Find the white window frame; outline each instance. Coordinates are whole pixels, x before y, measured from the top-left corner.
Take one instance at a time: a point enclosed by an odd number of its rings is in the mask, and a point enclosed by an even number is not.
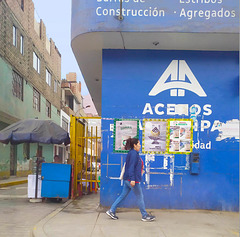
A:
[[[24,54],[24,37],[22,34],[20,37],[20,52],[23,56]]]
[[[57,89],[58,85],[57,80],[54,80],[54,92],[57,93]]]
[[[38,56],[34,51],[33,53],[33,67],[40,75],[40,60]]]
[[[69,123],[68,119],[66,119],[63,115],[62,117],[62,128],[66,131],[68,132]]]
[[[51,88],[51,82],[52,76],[48,69],[46,67],[46,82]]]
[[[13,25],[13,44],[16,48],[17,46],[17,29],[15,25]]]

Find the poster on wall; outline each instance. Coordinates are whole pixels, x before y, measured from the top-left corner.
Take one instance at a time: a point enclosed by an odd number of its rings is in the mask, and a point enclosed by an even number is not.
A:
[[[192,120],[187,119],[184,119],[180,120],[169,120],[169,137],[168,142],[169,140],[168,148],[168,152],[171,153],[178,153],[187,154],[191,152],[192,152],[193,131],[193,124]]]
[[[114,145],[113,143],[114,148],[114,152],[128,153],[127,152],[129,151],[125,150],[125,148],[126,142],[128,138],[139,138],[139,120],[135,120],[119,119],[115,119],[114,122]]]
[[[159,154],[164,153],[166,152],[167,126],[167,120],[147,119],[143,119],[143,137],[142,152],[145,153],[154,153]]]

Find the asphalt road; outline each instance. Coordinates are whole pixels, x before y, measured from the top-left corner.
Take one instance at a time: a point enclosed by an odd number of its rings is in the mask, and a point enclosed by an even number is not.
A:
[[[63,202],[59,203],[48,200],[48,199],[43,202],[39,203],[33,203],[29,202],[27,195],[27,183],[25,184],[19,185],[2,188],[0,188],[0,237],[29,237],[32,229],[34,225],[35,225],[42,219],[59,207],[67,200],[63,198]]]

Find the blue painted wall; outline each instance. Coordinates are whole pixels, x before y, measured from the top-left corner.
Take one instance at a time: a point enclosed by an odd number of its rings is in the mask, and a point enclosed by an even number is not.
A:
[[[72,39],[81,34],[89,32],[107,31],[144,32],[207,32],[238,33],[239,17],[239,1],[233,0],[203,0],[199,1],[185,0],[150,0],[124,0],[122,6],[122,14],[124,18],[121,22],[118,20],[120,4],[120,0],[99,0],[95,1],[83,0],[72,0]]]
[[[217,210],[238,211],[239,197],[239,136],[238,132],[239,102],[238,80],[239,76],[239,56],[237,52],[174,51],[128,50],[103,50],[102,101],[102,133],[103,147],[101,159],[101,204],[109,207],[121,191],[121,182],[117,178],[120,173],[122,163],[127,155],[113,153],[113,133],[110,128],[114,118],[138,118],[142,123],[143,118],[167,119],[172,118],[190,118],[190,106],[197,104],[197,119],[194,129],[194,152],[200,152],[200,175],[191,175],[189,171],[189,155],[178,155],[172,156],[156,155],[153,161],[146,161],[146,155],[140,154],[146,164],[154,174],[147,174],[143,176],[143,190],[147,208],[199,209],[210,209]],[[174,83],[174,67],[178,80],[179,71],[187,73],[182,85],[183,96],[171,96],[170,91],[177,88]],[[173,88],[162,91],[154,96],[148,95],[160,77],[162,81],[162,86],[169,85]],[[178,115],[173,107],[180,104],[188,107],[188,113]],[[130,197],[121,205],[127,207],[135,207],[135,199]],[[204,91],[205,96],[197,94],[193,89],[197,87]],[[192,86],[194,80],[198,82],[198,86]],[[173,66],[170,71],[166,70],[169,66]],[[142,131],[140,131],[140,142],[142,138]],[[183,89],[190,85],[190,90]],[[183,67],[181,63],[186,63],[183,71]],[[163,78],[164,71],[167,76]],[[175,61],[177,66],[172,65]],[[161,89],[161,86],[156,89]]]

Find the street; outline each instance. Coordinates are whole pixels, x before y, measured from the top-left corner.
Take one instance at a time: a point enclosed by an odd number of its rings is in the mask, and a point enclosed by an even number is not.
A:
[[[41,203],[33,203],[29,202],[27,195],[27,183],[25,184],[19,185],[1,188],[0,189],[0,237],[29,237],[32,229],[34,225],[50,213],[62,205],[66,200],[65,198],[61,203],[53,202],[47,199],[47,200]]]

